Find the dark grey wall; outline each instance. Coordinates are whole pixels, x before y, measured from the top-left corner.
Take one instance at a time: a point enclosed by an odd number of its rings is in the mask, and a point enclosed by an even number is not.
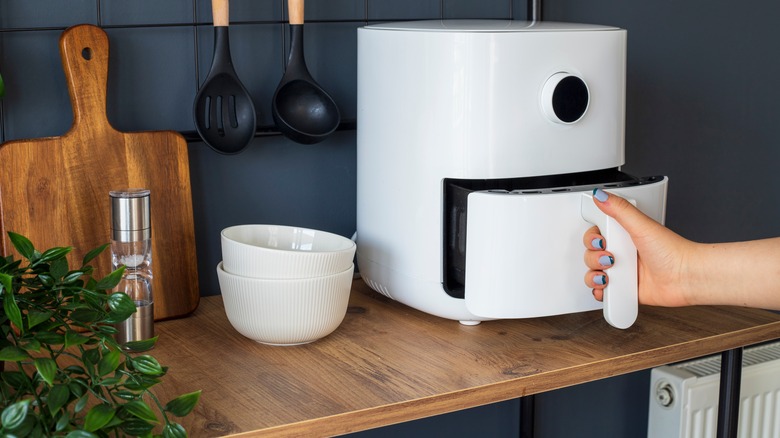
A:
[[[665,174],[671,176],[667,225],[689,238],[704,241],[740,240],[780,234],[780,202],[774,169],[780,161],[777,128],[780,117],[780,89],[775,85],[780,69],[778,53],[780,3],[767,1],[745,4],[725,1],[547,0],[544,4],[545,19],[615,25],[629,29],[626,170],[637,175]],[[191,104],[211,62],[212,41],[209,0],[1,0],[0,5],[0,70],[8,91],[0,106],[0,140],[60,135],[71,125],[72,114],[57,46],[59,35],[68,26],[84,22],[102,25],[110,35],[111,51],[109,78],[109,119],[118,130],[129,131],[167,129],[192,132]],[[260,137],[241,155],[222,157],[198,141],[189,144],[201,288],[204,294],[218,293],[214,268],[220,257],[219,229],[238,223],[277,223],[308,226],[351,236],[355,226],[355,133],[347,129],[318,145],[302,146],[278,137]],[[356,28],[370,21],[430,18],[525,18],[526,2],[516,0],[320,0],[307,4],[306,55],[312,73],[335,98],[346,120],[356,118]],[[537,437],[641,437],[646,427],[648,372],[641,372],[537,396]],[[231,38],[233,58],[240,77],[253,95],[261,124],[270,125],[270,98],[284,68],[286,1],[234,0],[231,5]],[[360,434],[364,436],[415,435],[518,436],[517,400]]]
[[[776,24],[780,18],[780,3],[772,1],[734,2],[719,0],[672,1],[602,0],[545,0],[545,19],[617,25],[628,30],[628,72],[627,95],[626,171],[640,175],[664,174],[670,177],[667,225],[687,238],[707,242],[752,239],[780,235],[780,197],[777,168],[780,163],[780,87],[776,84],[780,73],[780,29]],[[539,437],[636,437],[646,434],[649,372],[642,372],[541,395],[537,399],[537,432]],[[571,420],[561,422],[562,413]]]
[[[0,5],[0,71],[6,83],[6,97],[0,104],[0,141],[65,134],[72,122],[72,111],[59,55],[58,38],[64,28],[83,22],[104,26],[111,43],[108,89],[108,118],[115,128],[124,131],[172,129],[184,132],[193,132],[192,103],[198,87],[208,73],[212,57],[213,41],[210,0],[67,0],[1,0]],[[276,223],[312,227],[351,236],[355,229],[355,131],[342,131],[317,146],[302,146],[278,136],[257,138],[244,153],[233,156],[219,155],[200,142],[190,144],[190,156],[201,289],[204,295],[218,293],[215,267],[220,258],[219,231],[226,226],[242,223]],[[345,120],[356,120],[356,29],[370,21],[429,18],[509,18],[525,16],[525,3],[518,0],[319,0],[306,5],[305,52],[309,69],[319,83],[333,95]],[[253,96],[260,126],[272,125],[270,100],[283,72],[287,42],[286,0],[234,0],[231,4],[231,52],[238,75]]]
[[[577,0],[547,0],[545,17],[552,20],[613,24],[628,29],[627,136],[627,170],[640,174],[667,174],[670,178],[667,225],[687,237],[702,241],[737,240],[780,235],[780,195],[777,191],[776,169],[780,162],[780,87],[776,84],[780,73],[780,34],[777,23],[780,18],[780,3],[769,0],[745,3],[714,0],[673,1]]]

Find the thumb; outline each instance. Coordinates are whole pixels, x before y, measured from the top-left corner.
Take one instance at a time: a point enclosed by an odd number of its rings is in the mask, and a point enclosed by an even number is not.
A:
[[[603,212],[617,221],[632,237],[642,234],[646,230],[658,226],[657,222],[645,214],[627,200],[617,195],[606,192],[598,188],[593,190],[593,200],[597,207]]]

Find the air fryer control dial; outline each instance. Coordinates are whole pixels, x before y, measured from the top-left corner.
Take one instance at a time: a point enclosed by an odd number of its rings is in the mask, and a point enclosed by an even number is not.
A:
[[[581,119],[587,111],[589,104],[589,91],[585,82],[578,76],[565,72],[558,72],[551,76],[545,83],[542,91],[541,102],[545,115],[553,122],[564,124],[569,124],[574,123]]]

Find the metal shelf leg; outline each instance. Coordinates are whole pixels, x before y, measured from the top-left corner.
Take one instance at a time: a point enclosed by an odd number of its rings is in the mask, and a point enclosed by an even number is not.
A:
[[[535,414],[535,395],[529,395],[520,398],[520,438],[534,438]]]
[[[717,429],[716,434],[717,438],[737,438],[738,426],[743,350],[742,347],[722,352],[721,366]]]

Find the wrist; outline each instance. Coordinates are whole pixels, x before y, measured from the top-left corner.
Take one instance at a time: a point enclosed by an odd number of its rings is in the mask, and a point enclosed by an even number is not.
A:
[[[681,306],[702,305],[706,299],[703,295],[707,290],[706,284],[707,274],[704,269],[706,248],[704,245],[683,239],[682,238],[676,249],[678,256],[679,254],[676,279],[677,278],[676,284],[672,285],[672,290],[676,291],[676,305]]]

